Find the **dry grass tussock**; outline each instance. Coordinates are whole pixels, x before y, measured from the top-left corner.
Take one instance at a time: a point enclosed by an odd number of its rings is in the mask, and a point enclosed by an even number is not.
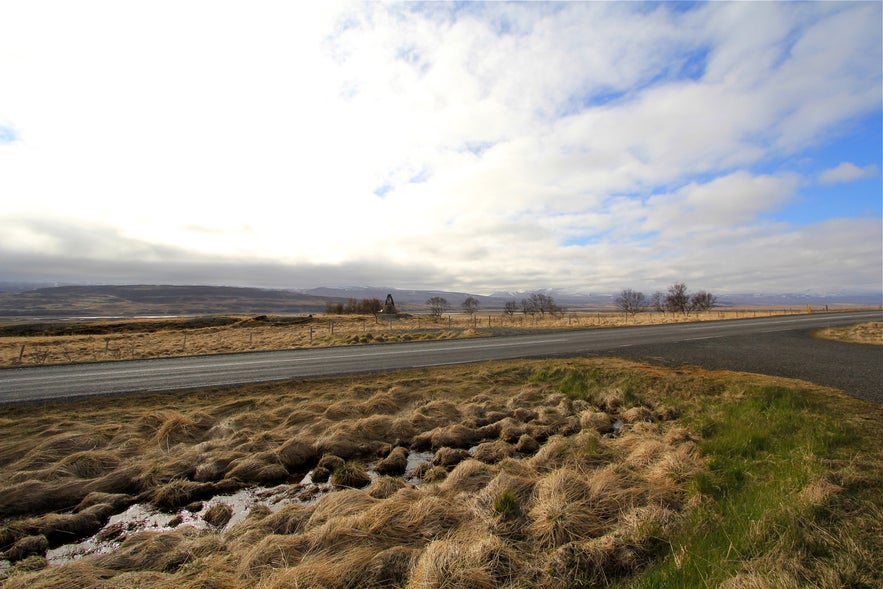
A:
[[[699,436],[669,415],[654,390],[670,397],[695,394],[700,379],[629,363],[597,360],[572,363],[524,362],[266,385],[32,407],[5,407],[0,414],[0,546],[14,564],[0,571],[3,587],[219,587],[428,588],[585,586],[592,578],[608,581],[633,575],[671,551],[666,541],[691,512],[691,480],[708,467],[696,443]],[[233,514],[223,499],[205,516],[212,525],[200,530],[184,524],[167,531],[120,534],[116,551],[48,567],[43,554],[69,536],[93,535],[108,518],[136,501],[179,513],[185,505],[251,485],[285,483],[295,490],[304,473],[321,467],[338,476],[338,488],[315,499],[253,509],[245,519],[226,524]],[[460,459],[404,473],[413,450],[426,449],[429,456],[461,451]],[[550,366],[594,376],[575,391],[549,380]],[[806,504],[821,505],[838,485],[819,480],[803,494]],[[387,471],[370,485],[341,482],[348,471],[374,470],[383,463]]]

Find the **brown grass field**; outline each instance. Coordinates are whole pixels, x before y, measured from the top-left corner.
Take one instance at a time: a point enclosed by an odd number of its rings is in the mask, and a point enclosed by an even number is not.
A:
[[[13,366],[88,362],[256,351],[469,337],[488,335],[501,330],[591,328],[757,317],[806,312],[806,309],[744,309],[740,310],[717,310],[687,315],[642,312],[633,318],[614,312],[570,313],[557,317],[514,316],[478,314],[471,318],[464,315],[453,315],[434,321],[425,316],[411,316],[389,321],[368,316],[198,316],[189,318],[60,321],[33,323],[12,322],[0,325],[0,368]]]
[[[815,333],[816,337],[851,343],[859,343],[866,344],[883,345],[883,322],[869,322],[856,325],[839,327],[826,328]]]
[[[1,587],[202,588],[484,588],[636,586],[724,586],[729,587],[880,586],[883,458],[877,445],[883,428],[880,409],[808,383],[733,373],[664,369],[614,359],[507,362],[151,395],[0,408],[0,548],[10,563],[0,568]],[[131,507],[169,514],[160,527],[146,529],[107,522]],[[86,538],[101,549],[47,564],[46,552]],[[236,514],[235,493],[256,487],[276,498]]]

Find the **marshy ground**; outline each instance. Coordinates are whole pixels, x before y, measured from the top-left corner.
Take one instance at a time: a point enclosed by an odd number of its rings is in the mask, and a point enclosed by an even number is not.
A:
[[[0,571],[2,587],[325,587],[465,588],[470,587],[723,586],[730,587],[879,586],[883,579],[883,461],[878,446],[883,427],[882,408],[803,382],[724,372],[674,370],[621,361],[594,360],[507,362],[371,375],[0,409],[0,547],[8,562]],[[157,525],[136,525],[119,517],[134,511]],[[61,548],[80,543],[79,557]]]

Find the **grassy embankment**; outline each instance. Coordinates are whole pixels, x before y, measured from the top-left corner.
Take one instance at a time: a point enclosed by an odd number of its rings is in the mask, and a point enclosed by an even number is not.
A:
[[[330,587],[582,587],[611,585],[635,587],[875,587],[883,583],[883,461],[878,446],[883,430],[882,409],[804,382],[722,372],[671,370],[612,360],[511,362],[116,399],[0,409],[0,512],[5,516],[0,545],[17,563],[1,572],[4,587]],[[160,532],[116,532],[116,550],[47,568],[45,548],[96,532],[109,515],[138,500],[175,513],[194,501],[250,484],[292,483],[322,460],[336,483],[350,485],[311,501],[255,508],[243,522],[226,527],[227,513],[221,506],[201,516],[215,524],[204,531],[184,525]],[[421,485],[406,483],[401,474],[406,448],[434,451],[433,461],[418,470]],[[362,471],[368,467],[387,474],[366,486]]]
[[[48,322],[0,324],[0,367],[212,354],[327,346],[351,345],[482,336],[500,329],[557,329],[651,324],[779,315],[789,310],[751,309],[747,310],[717,310],[689,315],[650,313],[629,317],[613,312],[571,313],[558,317],[534,317],[479,314],[472,318],[463,315],[446,317],[436,321],[426,317],[412,316],[390,321],[367,316],[203,316],[187,318]]]

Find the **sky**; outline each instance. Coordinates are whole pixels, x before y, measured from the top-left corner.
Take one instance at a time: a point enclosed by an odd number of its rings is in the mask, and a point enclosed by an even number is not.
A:
[[[1,0],[0,10],[0,282],[216,284],[298,289],[322,286],[364,286],[492,292],[550,288],[583,293],[662,290],[676,281],[717,293],[881,293],[883,280],[883,2],[759,2],[413,3]]]

